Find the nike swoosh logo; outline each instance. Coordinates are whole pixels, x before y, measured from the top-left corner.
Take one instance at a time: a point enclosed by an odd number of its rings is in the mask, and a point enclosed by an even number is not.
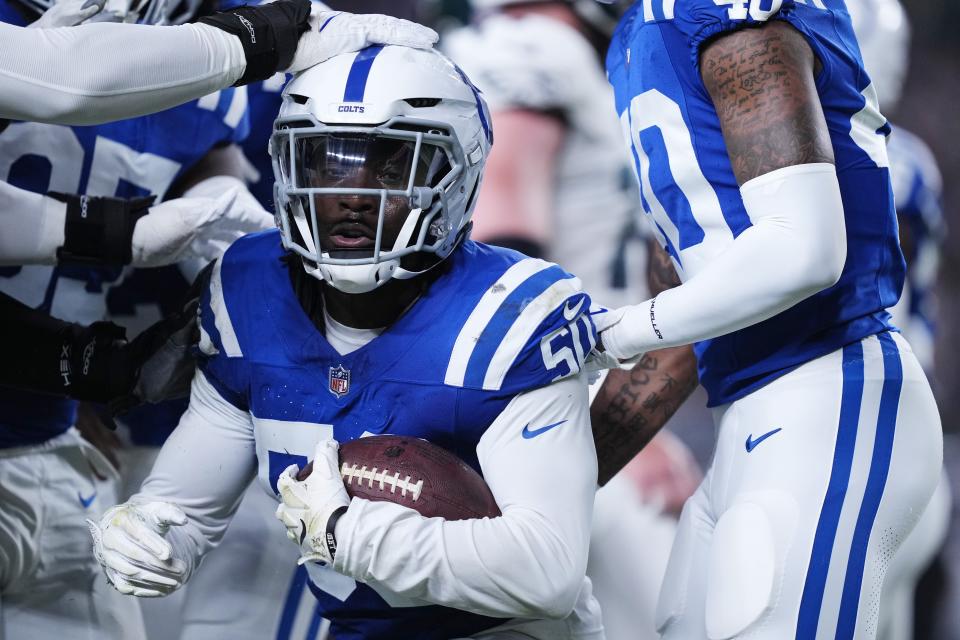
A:
[[[779,432],[782,431],[782,428],[777,428],[762,435],[755,439],[752,439],[752,434],[748,435],[745,446],[748,453],[758,446],[760,443]]]
[[[565,303],[563,314],[565,320],[570,321],[576,317],[580,310],[583,305],[585,298],[581,298],[577,305],[571,308],[569,305],[569,302]]]
[[[532,439],[554,428],[563,424],[568,421],[567,419],[530,431],[529,424],[525,426],[522,432],[522,437],[525,439]]]
[[[77,494],[79,501],[85,510],[91,506],[97,495],[97,493],[95,490],[88,498],[84,498],[78,490]]]

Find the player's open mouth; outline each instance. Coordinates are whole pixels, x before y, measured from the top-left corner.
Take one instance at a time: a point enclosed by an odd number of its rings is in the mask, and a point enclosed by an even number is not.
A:
[[[354,237],[350,237],[343,235],[331,235],[330,239],[333,245],[340,248],[363,248],[372,247],[374,243],[374,240],[364,236]]]
[[[371,233],[366,227],[356,224],[339,224],[334,226],[329,237],[332,245],[337,248],[346,248],[350,249],[371,247],[375,244]]]

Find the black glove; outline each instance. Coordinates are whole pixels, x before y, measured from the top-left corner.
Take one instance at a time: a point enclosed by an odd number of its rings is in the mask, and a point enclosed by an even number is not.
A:
[[[157,403],[167,400],[185,397],[189,394],[196,363],[192,348],[199,342],[198,309],[200,296],[207,287],[214,263],[211,262],[196,278],[183,299],[180,310],[148,328],[123,348],[139,365],[136,382],[126,394],[112,399],[109,404],[110,411],[114,416],[122,414],[143,403]]]
[[[132,259],[132,235],[138,219],[148,213],[155,197],[146,197],[127,199],[108,197],[95,197],[50,191],[49,196],[67,204],[64,245],[57,250],[58,262],[102,266],[128,265]]]
[[[279,0],[267,4],[255,6],[246,5],[200,18],[199,22],[219,28],[238,37],[242,43],[246,59],[246,68],[243,75],[233,86],[239,86],[268,78],[277,72],[287,69],[292,63],[300,36],[310,28],[309,22],[311,6],[310,0]]]
[[[135,382],[139,364],[128,349],[124,328],[109,322],[97,322],[88,326],[72,324],[63,331],[58,371],[64,393],[75,399],[97,402],[105,402],[115,397],[129,393]]]

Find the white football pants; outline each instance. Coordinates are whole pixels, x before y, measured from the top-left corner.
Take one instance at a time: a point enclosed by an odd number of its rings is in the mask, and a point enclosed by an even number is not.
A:
[[[807,363],[746,397],[715,410],[717,438],[713,462],[696,494],[685,505],[658,604],[657,624],[666,640],[872,640],[876,638],[881,595],[890,562],[926,507],[939,480],[942,461],[942,436],[938,412],[925,375],[905,340],[897,334],[884,332]]]
[[[115,503],[116,473],[96,450],[72,430],[34,447],[0,450],[0,625],[0,640],[137,640],[145,637],[137,598],[122,595],[109,585],[92,552],[92,543],[85,519],[99,520],[104,510]],[[100,481],[93,472],[94,468],[109,480]]]

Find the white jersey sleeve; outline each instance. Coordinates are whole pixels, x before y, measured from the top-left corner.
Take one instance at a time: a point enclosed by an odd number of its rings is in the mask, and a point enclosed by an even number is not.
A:
[[[232,85],[244,72],[246,65],[245,54],[238,38],[220,29],[201,24],[161,27],[126,24],[100,23],[52,29],[30,29],[0,23],[0,118],[77,125],[89,125],[134,117],[166,109]]]
[[[139,491],[129,501],[141,503],[160,501],[176,504],[187,516],[188,524],[171,528],[166,537],[176,537],[174,548],[186,550],[186,557],[179,558],[188,564],[188,575],[196,568],[204,555],[218,544],[256,471],[256,456],[252,421],[249,413],[238,409],[221,397],[202,372],[197,371],[193,381],[189,407],[182,417],[178,426],[163,446],[152,470]]]
[[[0,265],[55,264],[57,260],[57,249],[64,244],[66,211],[66,203],[54,199],[50,197],[20,189],[0,180],[0,228],[4,229],[0,236]]]
[[[537,15],[528,15],[521,17],[494,15],[472,27],[454,31],[444,42],[444,51],[458,62],[483,93],[492,111],[514,108],[524,108],[542,111],[555,111],[567,114],[592,99],[593,84],[580,79],[592,79],[598,72],[597,54],[583,37],[570,27],[556,20]]]
[[[563,618],[572,611],[584,582],[597,469],[589,416],[586,383],[582,374],[515,397],[478,442],[477,452],[483,474],[502,512],[502,517],[456,521],[422,517],[414,511],[395,504],[354,498],[335,529],[339,545],[333,569],[363,582],[406,597],[496,617]]]

